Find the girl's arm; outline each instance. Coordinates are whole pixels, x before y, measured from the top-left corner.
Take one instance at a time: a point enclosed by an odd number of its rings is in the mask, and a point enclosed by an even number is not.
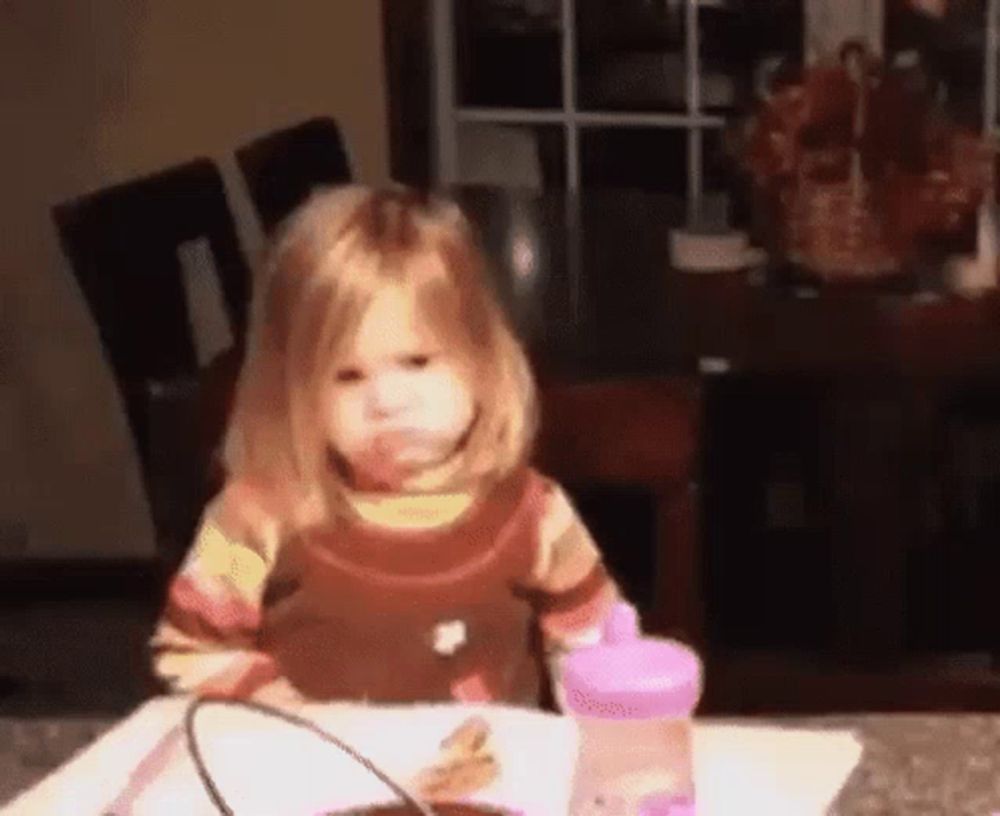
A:
[[[531,584],[538,594],[538,614],[557,701],[562,699],[559,666],[562,657],[572,649],[600,642],[605,620],[615,604],[621,599],[619,588],[606,570],[599,549],[563,489],[553,481],[546,481],[543,493],[537,558]]]
[[[170,585],[164,609],[151,641],[153,671],[171,691],[247,696],[277,675],[272,659],[257,649],[261,597],[276,555],[279,529],[250,489],[231,485],[207,507],[193,546]]]

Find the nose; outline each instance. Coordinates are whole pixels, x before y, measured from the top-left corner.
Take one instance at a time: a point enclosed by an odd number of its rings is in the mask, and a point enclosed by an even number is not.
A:
[[[381,419],[394,417],[406,411],[412,400],[413,396],[410,388],[403,377],[394,372],[385,372],[377,375],[370,381],[367,407],[370,415]]]

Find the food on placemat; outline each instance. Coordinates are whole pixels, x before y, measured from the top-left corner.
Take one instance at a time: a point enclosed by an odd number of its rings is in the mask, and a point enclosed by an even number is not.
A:
[[[491,756],[458,760],[423,773],[418,780],[418,790],[427,800],[453,799],[471,794],[489,785],[497,776],[499,772],[496,761]]]
[[[477,716],[466,720],[440,743],[441,752],[434,764],[420,772],[410,785],[414,795],[431,807],[437,816],[515,816],[511,811],[478,805],[464,804],[457,801],[477,792],[495,781],[500,773],[499,764],[493,751],[490,725],[482,718]],[[353,810],[326,816],[414,816],[416,810],[411,806],[400,803]]]
[[[442,741],[441,746],[448,756],[475,753],[486,749],[488,740],[491,734],[489,724],[481,717],[472,717],[465,721],[450,735]]]
[[[435,764],[421,772],[414,781],[415,793],[430,802],[460,799],[486,787],[498,778],[500,771],[499,765],[491,744],[491,732],[488,723],[480,717],[474,717],[467,720],[441,743],[442,752]]]

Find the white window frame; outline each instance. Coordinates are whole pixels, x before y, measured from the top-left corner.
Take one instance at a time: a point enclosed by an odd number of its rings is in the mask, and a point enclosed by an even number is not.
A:
[[[477,123],[516,125],[561,125],[564,132],[564,151],[568,222],[579,221],[578,192],[581,185],[579,142],[583,127],[635,127],[685,130],[687,135],[686,200],[689,222],[699,216],[704,192],[702,158],[704,130],[723,128],[726,118],[701,111],[701,69],[699,31],[699,8],[718,5],[720,0],[685,0],[685,71],[686,109],[682,112],[606,111],[577,109],[576,0],[560,0],[561,35],[562,106],[557,108],[539,109],[459,106],[456,94],[453,0],[430,0],[434,70],[435,177],[438,184],[446,187],[459,183],[458,132],[462,124]],[[986,35],[984,53],[983,132],[1000,137],[1000,113],[997,96],[1000,83],[1000,0],[987,0],[984,24]],[[881,45],[883,10],[882,0],[872,0],[862,25],[872,44]],[[577,289],[580,249],[578,239],[568,241],[572,310],[578,317],[581,294]],[[815,3],[826,3],[830,0],[811,0]],[[810,41],[807,20],[806,41]]]
[[[722,128],[727,120],[722,116],[704,114],[701,109],[701,68],[698,17],[699,7],[719,6],[719,0],[685,0],[685,72],[686,106],[684,112],[606,111],[581,110],[577,108],[576,0],[561,0],[561,42],[562,106],[558,108],[530,109],[499,107],[464,107],[457,104],[456,90],[453,0],[432,0],[431,17],[434,64],[434,94],[436,138],[436,182],[444,186],[459,183],[458,158],[459,145],[458,130],[463,123],[479,123],[517,125],[560,124],[564,130],[566,191],[573,194],[581,187],[579,142],[581,130],[588,127],[636,127],[686,130],[687,140],[687,205],[689,219],[694,219],[700,211],[703,194],[702,152],[704,130]]]
[[[580,186],[579,135],[583,127],[645,127],[687,130],[687,187],[689,215],[698,213],[703,192],[702,165],[703,130],[724,127],[724,117],[704,114],[701,110],[701,74],[698,20],[699,7],[718,6],[721,0],[685,0],[685,37],[686,111],[678,113],[580,110],[576,108],[576,0],[561,0],[561,27],[562,107],[546,109],[527,109],[496,107],[461,107],[456,100],[454,23],[452,0],[432,0],[431,10],[434,63],[434,93],[436,140],[435,174],[438,184],[449,185],[459,182],[458,163],[458,128],[465,123],[524,125],[550,124],[563,126],[565,136],[565,173],[567,190],[574,193]],[[1000,112],[998,106],[1000,35],[1000,0],[987,0],[985,15],[983,122],[986,133],[1000,136]],[[867,11],[865,28],[873,43],[880,39],[883,13],[881,0],[876,0]]]

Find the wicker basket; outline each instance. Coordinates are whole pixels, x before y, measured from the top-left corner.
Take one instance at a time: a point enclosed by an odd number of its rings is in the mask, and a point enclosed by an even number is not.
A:
[[[796,187],[785,191],[782,197],[784,240],[787,258],[801,268],[825,281],[848,280],[867,280],[896,275],[900,270],[901,262],[886,240],[883,216],[867,182],[858,180],[838,182],[819,182],[802,179]]]
[[[862,43],[847,41],[838,56],[806,71],[799,82],[776,88],[748,130],[745,161],[753,177],[761,221],[759,230],[782,258],[792,263],[799,272],[824,281],[868,281],[900,275],[922,237],[951,235],[967,223],[985,196],[994,194],[997,141],[948,123],[947,117],[932,116],[930,101],[914,97],[899,84],[887,86],[886,68]],[[873,105],[883,109],[876,127],[868,127]],[[886,118],[885,108],[898,114]]]
[[[843,175],[820,172],[825,159],[836,158],[837,152],[804,152],[798,164],[797,186],[788,197],[784,218],[789,259],[826,281],[874,279],[897,274],[901,261],[890,248],[886,239],[883,210],[863,172],[859,146],[864,134],[868,117],[868,86],[872,58],[865,48],[848,44],[841,51],[841,62],[858,89],[853,114],[853,140],[838,169]]]

